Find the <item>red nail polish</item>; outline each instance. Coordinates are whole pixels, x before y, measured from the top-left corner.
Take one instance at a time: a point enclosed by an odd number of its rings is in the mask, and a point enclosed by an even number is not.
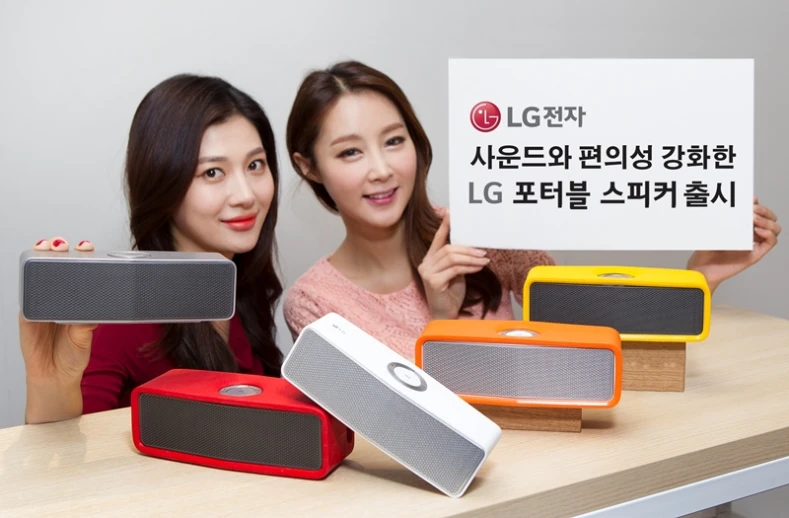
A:
[[[47,240],[44,239],[40,240],[40,241],[36,243],[36,246],[40,245],[46,241]]]
[[[63,242],[63,241],[59,239],[56,239],[52,244],[52,246],[57,247],[64,243]]]

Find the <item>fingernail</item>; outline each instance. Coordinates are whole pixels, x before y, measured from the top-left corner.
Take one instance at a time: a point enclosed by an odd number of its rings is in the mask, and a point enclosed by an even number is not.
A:
[[[475,254],[479,255],[481,257],[486,255],[487,253],[487,251],[485,250],[475,249]]]
[[[63,242],[63,241],[59,239],[55,239],[57,240],[53,241],[52,246],[57,247],[64,243]]]

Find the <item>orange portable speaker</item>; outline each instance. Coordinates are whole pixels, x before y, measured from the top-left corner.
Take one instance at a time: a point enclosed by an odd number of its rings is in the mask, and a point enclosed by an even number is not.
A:
[[[418,338],[415,350],[415,363],[427,373],[471,404],[555,408],[609,408],[618,404],[621,394],[622,358],[620,337],[617,331],[608,327],[556,323],[490,320],[437,320],[429,323]]]

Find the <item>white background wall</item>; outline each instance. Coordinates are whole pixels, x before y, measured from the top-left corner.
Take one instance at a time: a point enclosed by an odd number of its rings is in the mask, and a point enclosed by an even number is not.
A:
[[[87,237],[102,247],[120,248],[128,245],[126,206],[122,190],[122,161],[130,122],[137,104],[149,89],[167,76],[186,71],[221,76],[253,95],[267,109],[278,136],[283,182],[283,200],[278,233],[283,269],[288,285],[321,256],[332,251],[343,237],[339,219],[326,216],[305,185],[297,190],[296,175],[287,163],[283,133],[291,103],[301,79],[310,69],[348,58],[363,60],[391,75],[409,95],[433,143],[436,155],[428,186],[435,202],[447,204],[447,57],[746,57],[755,59],[755,189],[761,201],[789,221],[788,179],[785,155],[789,133],[789,8],[784,0],[718,1],[653,0],[561,1],[401,0],[394,2],[340,0],[246,1],[157,1],[117,2],[72,0],[68,2],[5,0],[0,6],[0,238],[3,247],[0,256],[0,427],[22,424],[25,388],[16,321],[19,253],[39,239],[62,234],[73,243]],[[781,243],[763,262],[721,287],[714,300],[789,319],[789,248]],[[622,263],[683,267],[688,253],[576,253],[556,253],[563,263]],[[280,311],[280,345],[287,350],[291,342]]]

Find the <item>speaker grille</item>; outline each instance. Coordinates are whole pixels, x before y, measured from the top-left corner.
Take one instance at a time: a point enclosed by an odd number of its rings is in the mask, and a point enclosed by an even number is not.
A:
[[[228,461],[311,470],[321,469],[322,464],[322,452],[321,423],[318,417],[311,414],[224,405],[145,394],[139,396],[139,420],[141,441],[145,446]]]
[[[310,329],[306,329],[301,335],[299,347],[293,350],[288,361],[288,375],[306,394],[352,429],[421,477],[451,494],[459,493],[473,476],[484,457],[484,451],[385,385]]]
[[[530,286],[529,301],[529,320],[538,321],[605,326],[615,328],[620,334],[698,335],[703,331],[704,311],[704,292],[696,288],[650,287],[611,285],[594,285],[534,283]]]
[[[615,358],[611,350],[576,348],[565,348],[458,342],[430,341],[423,345],[423,370],[454,392],[460,394],[514,398],[535,398],[549,400],[607,401],[613,397],[615,373]]]
[[[229,318],[232,314],[234,306],[235,271],[232,264],[211,263],[119,262],[81,262],[29,261],[24,268],[24,315],[31,320],[51,320],[104,322],[125,321],[195,320]]]

